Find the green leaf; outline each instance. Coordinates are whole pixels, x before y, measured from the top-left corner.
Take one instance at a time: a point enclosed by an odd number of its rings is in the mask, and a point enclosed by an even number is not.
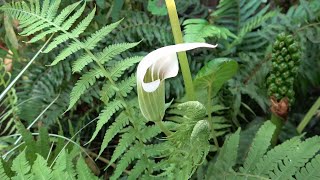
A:
[[[198,73],[195,78],[195,86],[198,88],[206,88],[210,86],[212,87],[212,91],[213,96],[219,91],[223,84],[235,75],[237,71],[238,67],[238,63],[235,61],[230,59],[224,58],[217,58],[207,63]]]

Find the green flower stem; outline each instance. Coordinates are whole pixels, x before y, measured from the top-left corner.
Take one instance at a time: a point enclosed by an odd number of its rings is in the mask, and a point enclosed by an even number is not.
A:
[[[189,101],[193,100],[195,99],[194,86],[193,88],[192,78],[186,53],[187,52],[179,52],[178,55],[180,65],[185,85],[186,94]],[[169,16],[173,34],[176,45],[177,44],[183,43],[183,38],[180,25],[178,16],[176,8],[175,1],[173,0],[166,0],[166,4],[168,11]]]
[[[275,131],[272,137],[271,142],[272,146],[276,146],[278,139],[279,136],[281,132],[282,126],[283,128],[284,120],[280,117],[278,116],[273,113],[272,113],[271,117],[271,121],[276,127]]]
[[[304,129],[308,123],[309,123],[312,118],[316,113],[316,112],[320,107],[320,96],[310,109],[305,116],[298,126],[297,129],[297,130],[300,134]]]

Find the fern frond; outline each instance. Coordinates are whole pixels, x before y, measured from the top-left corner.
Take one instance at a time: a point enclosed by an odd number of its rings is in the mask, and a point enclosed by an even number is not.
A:
[[[274,124],[271,123],[273,122],[268,121],[260,128],[255,137],[252,143],[248,153],[248,156],[245,161],[244,164],[243,168],[239,168],[242,173],[247,173],[253,171],[255,167],[256,162],[265,154],[267,150],[270,145],[270,142],[275,128]]]
[[[66,172],[67,166],[67,159],[66,155],[67,157],[65,150],[62,150],[62,151],[56,161],[52,169],[53,169],[53,171],[52,173],[54,178],[57,179],[63,179],[67,177],[72,178],[74,177],[72,173],[72,175],[68,174],[67,170]]]
[[[37,150],[35,145],[36,143],[30,131],[25,128],[23,124],[19,121],[16,121],[17,126],[17,129],[21,135],[27,147],[24,153],[26,154],[26,156],[31,163],[36,159],[36,154]],[[22,157],[19,158],[23,159]]]
[[[62,10],[59,14],[54,20],[53,23],[57,25],[58,26],[60,26],[66,19],[70,13],[70,12],[74,11],[74,9],[82,2],[80,1],[75,3],[74,3],[70,5],[69,5]]]
[[[70,34],[71,34],[73,38],[75,38],[79,37],[80,34],[84,32],[91,22],[94,17],[96,10],[96,8],[94,8],[79,24],[78,22],[78,26],[77,24],[76,28],[73,29]]]
[[[216,175],[219,177],[224,177],[225,179],[225,173],[223,172],[228,172],[233,171],[232,168],[236,163],[237,155],[237,151],[234,150],[237,149],[238,149],[240,136],[240,129],[238,129],[235,133],[230,136],[225,142],[219,153],[219,155],[215,163],[210,169],[212,168],[212,171],[209,173],[214,176]]]
[[[283,160],[285,157],[284,155],[283,157],[283,152],[293,152],[299,144],[300,142],[301,144],[300,137],[296,137],[286,141],[280,145],[279,145],[272,149],[257,162],[256,167],[252,172],[254,173],[254,174],[267,176],[268,175],[270,171],[276,167],[278,162]]]
[[[139,179],[139,177],[143,172],[144,171],[151,166],[150,165],[150,164],[146,158],[141,158],[143,159],[138,160],[133,168],[130,172],[129,177],[128,175],[128,180],[134,180]]]
[[[55,48],[60,44],[72,38],[74,38],[78,37],[79,34],[72,34],[67,32],[78,18],[80,17],[84,10],[85,6],[85,4],[83,4],[83,6],[78,10],[60,26],[54,26],[60,30],[58,31],[63,31],[64,33],[54,38],[52,42],[51,41],[43,52],[46,53],[50,52],[51,50]],[[77,26],[77,33],[81,32],[82,29],[87,27],[89,22],[88,22],[93,15],[92,14],[93,11],[92,10],[90,18],[89,16],[82,21],[82,23]],[[83,29],[82,33],[84,31]]]
[[[97,61],[103,64],[109,61],[114,58],[114,57],[131,48],[132,48],[138,44],[139,42],[137,43],[123,43],[111,45],[105,48],[101,53],[97,53],[96,55],[98,60]],[[87,65],[93,61],[92,57],[89,55],[84,55],[82,56],[74,62],[72,70],[74,71],[72,72],[79,72]],[[92,41],[90,44],[89,42],[89,46],[92,46]]]
[[[123,134],[122,134],[118,144],[115,150],[114,151],[109,164],[111,164],[115,162],[127,149],[127,148],[131,146],[136,139],[135,135],[134,137],[135,131],[132,127],[129,127],[127,131]]]
[[[31,168],[29,164],[28,163],[27,158],[26,160],[25,150],[24,150],[14,159],[12,165],[11,170],[16,173],[14,177],[13,178],[25,179],[29,179],[32,177],[30,176],[32,175],[28,174]]]
[[[41,10],[41,14],[39,14],[43,17],[46,17],[47,14],[50,6],[49,6],[50,4],[50,0],[44,0],[42,4]]]
[[[113,34],[109,40],[111,42],[125,42],[125,41],[129,42],[138,41],[143,39],[143,43],[145,43],[153,47],[156,46],[161,46],[173,44],[173,39],[172,34],[168,32],[171,28],[169,23],[166,18],[161,17],[157,16],[154,16],[150,18],[146,12],[127,12],[122,16],[126,19],[120,25],[117,32]]]
[[[104,150],[108,145],[111,140],[127,125],[128,125],[130,121],[128,117],[123,113],[117,117],[115,121],[109,128],[106,132],[102,142],[100,150],[99,155],[100,156]]]
[[[242,25],[242,27],[239,31],[239,36],[242,37],[246,34],[259,26],[264,22],[270,18],[276,15],[276,12],[272,11],[265,14],[261,13],[268,9],[268,6],[267,6],[263,9],[264,10],[259,12],[261,15],[258,14],[250,19],[251,20],[246,21],[246,23]]]
[[[83,48],[76,42],[72,42],[72,43],[68,45],[68,47],[62,50],[59,54],[54,60],[51,64],[51,66],[53,66],[57,64],[61,61],[65,60],[67,57],[75,53],[81,49]]]
[[[98,122],[97,123],[95,131],[92,136],[89,142],[91,142],[97,135],[100,130],[101,130],[102,126],[106,124],[114,113],[118,111],[124,107],[122,102],[119,100],[115,100],[107,104],[102,112],[100,113]],[[105,149],[101,149],[100,152],[101,152]]]
[[[118,91],[117,92],[121,94],[123,97],[127,97],[128,94],[132,91],[136,84],[136,77],[137,76],[133,75],[121,81],[118,85],[120,87]],[[113,88],[111,88],[109,83],[105,83],[102,88],[100,92],[100,96],[102,101],[106,103],[116,94],[116,90]]]
[[[298,171],[300,167],[303,167],[309,160],[311,158],[318,152],[320,148],[314,144],[320,144],[320,138],[316,136],[311,138],[310,138],[301,143],[296,150],[297,151],[293,151],[287,155],[287,156],[283,161],[277,162],[279,163],[275,170],[274,171],[269,173],[269,176],[273,179],[288,179]]]
[[[124,43],[114,44],[107,47],[100,53],[97,54],[98,61],[102,64],[103,64],[109,61],[116,56],[127,50],[132,48],[139,44],[141,42],[136,42],[138,43]]]
[[[142,129],[140,133],[141,133],[141,140],[145,143],[149,141],[154,137],[155,137],[162,132],[158,126],[154,125],[150,126],[145,126],[144,129]],[[164,123],[165,125],[168,123]]]
[[[316,157],[311,160],[311,162],[307,163],[305,167],[301,168],[300,171],[295,174],[295,176],[298,180],[309,179],[319,179],[320,177],[320,170],[319,172],[320,164],[320,155],[317,155]]]
[[[103,76],[102,70],[100,69],[94,69],[82,75],[72,90],[72,91],[70,95],[70,101],[69,105],[68,110],[70,110],[80,98],[80,96],[84,94],[87,89],[96,82],[97,79]]]
[[[60,44],[61,44],[67,41],[71,38],[68,34],[62,34],[56,37],[51,41],[43,52],[44,53],[48,53],[55,48]]]
[[[5,173],[4,168],[1,160],[0,163],[0,178],[4,180],[11,180],[9,178]]]
[[[51,169],[47,167],[47,162],[41,155],[37,154],[37,158],[34,163],[32,167],[31,173],[32,172],[33,174],[35,179],[49,180],[53,178],[52,170]]]
[[[268,121],[262,125],[253,141],[252,145],[246,158],[244,165],[239,170],[235,170],[234,166],[236,162],[237,150],[234,150],[237,146],[239,142],[239,131],[230,137],[236,137],[232,143],[229,138],[222,148],[215,163],[209,165],[209,169],[207,175],[207,179],[214,177],[218,179],[290,179],[301,177],[301,172],[306,174],[309,168],[311,176],[318,176],[319,172],[314,172],[314,167],[309,163],[313,163],[316,168],[319,164],[319,157],[314,157],[320,149],[320,147],[314,145],[320,143],[320,137],[315,136],[302,142],[300,140],[301,137],[296,137],[270,150],[265,154],[270,143],[273,131],[275,128],[273,124],[269,121]]]
[[[122,76],[125,70],[126,70],[135,64],[141,61],[141,60],[143,57],[136,56],[138,57],[134,57],[128,58],[124,60],[120,61],[115,64],[114,63],[114,67],[110,68],[110,74],[113,80],[116,81],[117,81],[120,76],[121,78],[121,74]]]
[[[56,18],[57,11],[60,5],[61,1],[62,0],[55,0],[55,1],[51,3],[47,12],[45,13],[47,13],[46,17],[48,20],[52,20],[55,16]],[[45,11],[45,8],[42,8],[42,11]]]
[[[83,55],[74,62],[72,66],[72,71],[73,73],[78,72],[79,72],[87,65],[92,62],[93,62],[93,60],[91,56],[87,54]]]
[[[42,127],[41,129],[40,127],[39,133],[39,137],[37,141],[36,145],[39,151],[39,155],[40,155],[45,158],[47,158],[49,151],[50,153],[49,140],[50,140],[49,137],[48,130],[46,128]]]
[[[99,178],[95,176],[94,176],[83,159],[84,158],[79,158],[77,163],[76,166],[76,171],[78,172],[77,179],[82,180],[96,180]]]
[[[83,4],[81,8],[78,10],[70,17],[62,24],[61,28],[66,31],[70,29],[72,26],[82,14],[85,8],[85,4]]]
[[[97,31],[85,40],[84,45],[90,50],[94,49],[95,48],[97,43],[99,42],[113,30],[120,24],[122,20],[118,21],[109,25],[105,26],[99,30]]]
[[[117,164],[117,166],[115,170],[113,175],[109,178],[115,180],[119,178],[124,170],[136,159],[141,156],[142,153],[144,148],[140,143],[135,143],[135,145],[131,147],[130,148],[122,157]]]
[[[184,38],[186,42],[205,42],[205,38],[210,37],[212,37],[218,39],[228,39],[228,37],[231,37],[235,39],[238,38],[226,28],[212,25],[207,21],[203,19],[188,19],[183,22],[184,27],[185,25],[184,32],[185,33]]]

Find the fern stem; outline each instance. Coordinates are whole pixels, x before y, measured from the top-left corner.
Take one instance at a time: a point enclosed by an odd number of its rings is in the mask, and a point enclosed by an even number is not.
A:
[[[192,78],[188,61],[187,57],[186,52],[179,52],[178,55],[180,66],[185,85],[185,89],[188,100],[190,101],[195,99],[195,94],[193,85],[192,80]],[[174,38],[176,44],[184,43],[183,42],[183,38],[179,21],[178,14],[176,8],[175,1],[173,0],[166,0],[166,4],[168,11],[170,21]]]
[[[211,113],[212,111],[211,106],[212,108],[211,99],[212,94],[211,96],[212,88],[210,84],[208,88],[208,94],[207,92],[208,97],[207,102],[207,106],[206,108],[208,112],[208,118],[207,120],[209,124],[209,126],[211,133],[210,133],[213,137],[214,143],[218,150],[219,150],[219,145],[215,131],[212,125],[212,118]]]
[[[271,142],[272,146],[276,146],[278,139],[279,136],[281,132],[282,126],[283,128],[284,120],[282,118],[273,113],[271,115],[271,120],[270,120],[276,127],[276,128],[272,137]]]
[[[316,114],[317,111],[320,107],[320,96],[317,100],[312,106],[303,119],[300,123],[297,128],[298,133],[302,133],[302,132],[307,125],[310,121],[312,117]]]
[[[54,34],[52,34],[49,38],[44,44],[33,57],[29,62],[20,72],[14,79],[6,88],[1,94],[0,97],[0,101],[2,100],[9,91],[14,85],[21,77],[24,73],[31,65],[39,55],[46,46],[50,41]]]

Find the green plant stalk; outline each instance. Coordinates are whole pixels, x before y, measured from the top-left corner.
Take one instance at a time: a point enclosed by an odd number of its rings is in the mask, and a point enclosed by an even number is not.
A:
[[[208,97],[207,102],[207,106],[206,108],[208,112],[208,118],[207,120],[209,124],[210,132],[210,136],[212,135],[214,142],[214,143],[218,150],[219,150],[219,145],[215,131],[212,125],[212,118],[211,113],[212,111],[211,106],[212,108],[211,99],[212,93],[211,95],[212,89],[211,85],[209,85],[208,90],[208,94],[207,92]]]
[[[273,113],[272,113],[270,122],[271,121],[276,127],[276,128],[273,135],[271,140],[271,144],[272,146],[276,146],[278,139],[279,135],[280,135],[282,127],[283,127],[284,121],[282,118]]]
[[[303,119],[300,123],[297,128],[298,133],[302,133],[302,132],[307,125],[310,121],[312,117],[316,114],[316,112],[320,107],[320,96],[317,100],[312,106]]]
[[[179,62],[181,69],[181,70],[185,85],[185,89],[188,100],[190,101],[195,99],[195,94],[193,85],[192,80],[192,78],[188,61],[187,57],[186,52],[179,52],[178,55]],[[178,14],[176,8],[175,1],[173,0],[165,0],[171,25],[174,38],[175,42],[175,44],[178,44],[183,43],[183,38],[179,21]]]

